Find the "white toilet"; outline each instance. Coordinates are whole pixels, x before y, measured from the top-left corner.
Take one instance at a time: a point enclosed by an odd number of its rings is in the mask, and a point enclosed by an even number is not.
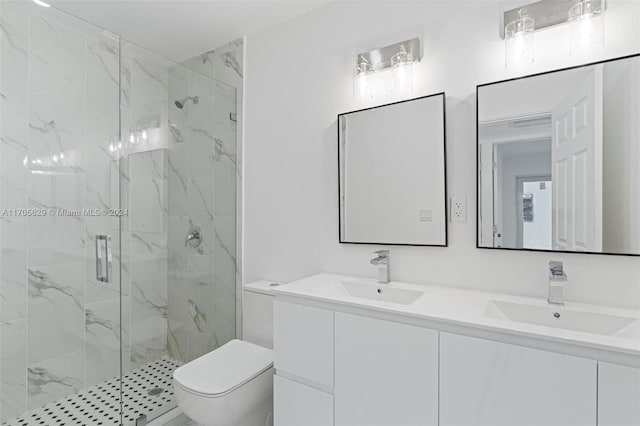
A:
[[[276,284],[269,281],[260,281],[243,286],[243,335],[245,340],[233,340],[213,351],[176,369],[173,375],[174,381],[174,392],[178,405],[187,416],[201,425],[212,426],[268,426],[272,423],[273,401],[273,354],[272,350],[273,338],[273,296],[270,291]]]

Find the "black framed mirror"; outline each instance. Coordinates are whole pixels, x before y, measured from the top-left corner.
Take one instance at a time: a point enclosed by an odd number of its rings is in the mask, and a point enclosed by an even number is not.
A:
[[[640,54],[502,81],[477,86],[477,248],[483,248],[626,255],[640,255]]]
[[[339,239],[340,243],[440,246],[447,246],[445,106],[445,93],[438,93],[433,95],[346,113],[338,114],[339,198]]]

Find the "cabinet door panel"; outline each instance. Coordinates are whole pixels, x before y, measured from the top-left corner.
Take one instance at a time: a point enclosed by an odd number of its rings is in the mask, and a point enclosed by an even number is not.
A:
[[[326,310],[275,300],[274,305],[274,365],[276,369],[315,383],[330,389],[333,387],[333,361],[334,357],[333,312]]]
[[[640,369],[600,362],[598,368],[598,403],[599,407],[598,414],[598,426],[640,426]]]
[[[588,426],[596,424],[596,361],[490,341],[444,333],[440,334],[440,426]]]
[[[281,377],[276,375],[274,378],[274,426],[329,426],[333,425],[333,396],[326,393]]]
[[[335,421],[338,426],[389,426],[438,425],[438,333],[429,329],[359,316],[335,313]]]

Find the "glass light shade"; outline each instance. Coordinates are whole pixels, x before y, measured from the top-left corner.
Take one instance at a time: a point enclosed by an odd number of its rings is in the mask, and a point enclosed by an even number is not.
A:
[[[401,93],[408,92],[413,90],[413,63],[415,62],[411,53],[405,50],[404,46],[401,46],[401,50],[391,58],[391,65],[392,81],[391,88],[392,92]]]
[[[569,10],[568,17],[571,28],[571,38],[570,55],[590,54],[598,50],[604,46],[604,17],[602,11],[602,1],[596,2],[589,0],[584,0],[575,5]]]
[[[369,99],[373,98],[373,89],[371,79],[373,72],[372,68],[370,64],[365,62],[360,62],[356,68],[354,74],[353,86],[354,94],[354,98],[359,99]]]
[[[391,70],[392,78],[392,83],[391,88],[392,92],[397,93],[404,93],[409,92],[413,90],[413,68],[412,63],[407,63],[394,66]]]
[[[505,64],[506,68],[518,68],[530,64],[534,62],[534,33],[535,23],[532,18],[524,18],[519,14],[518,19],[507,24],[505,28]]]

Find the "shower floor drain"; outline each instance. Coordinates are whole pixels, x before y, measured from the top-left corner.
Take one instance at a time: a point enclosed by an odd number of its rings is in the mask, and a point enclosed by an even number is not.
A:
[[[151,396],[155,396],[159,395],[164,392],[164,389],[160,387],[156,387],[158,388],[154,388],[147,391],[147,395]]]
[[[1,426],[90,426],[120,425],[120,378],[115,378],[83,390],[78,393],[56,401],[16,418],[7,421]],[[156,360],[124,375],[122,382],[122,390],[123,426],[135,425],[135,420],[145,414],[149,420],[175,407],[172,383],[172,372],[182,364],[168,356]]]

